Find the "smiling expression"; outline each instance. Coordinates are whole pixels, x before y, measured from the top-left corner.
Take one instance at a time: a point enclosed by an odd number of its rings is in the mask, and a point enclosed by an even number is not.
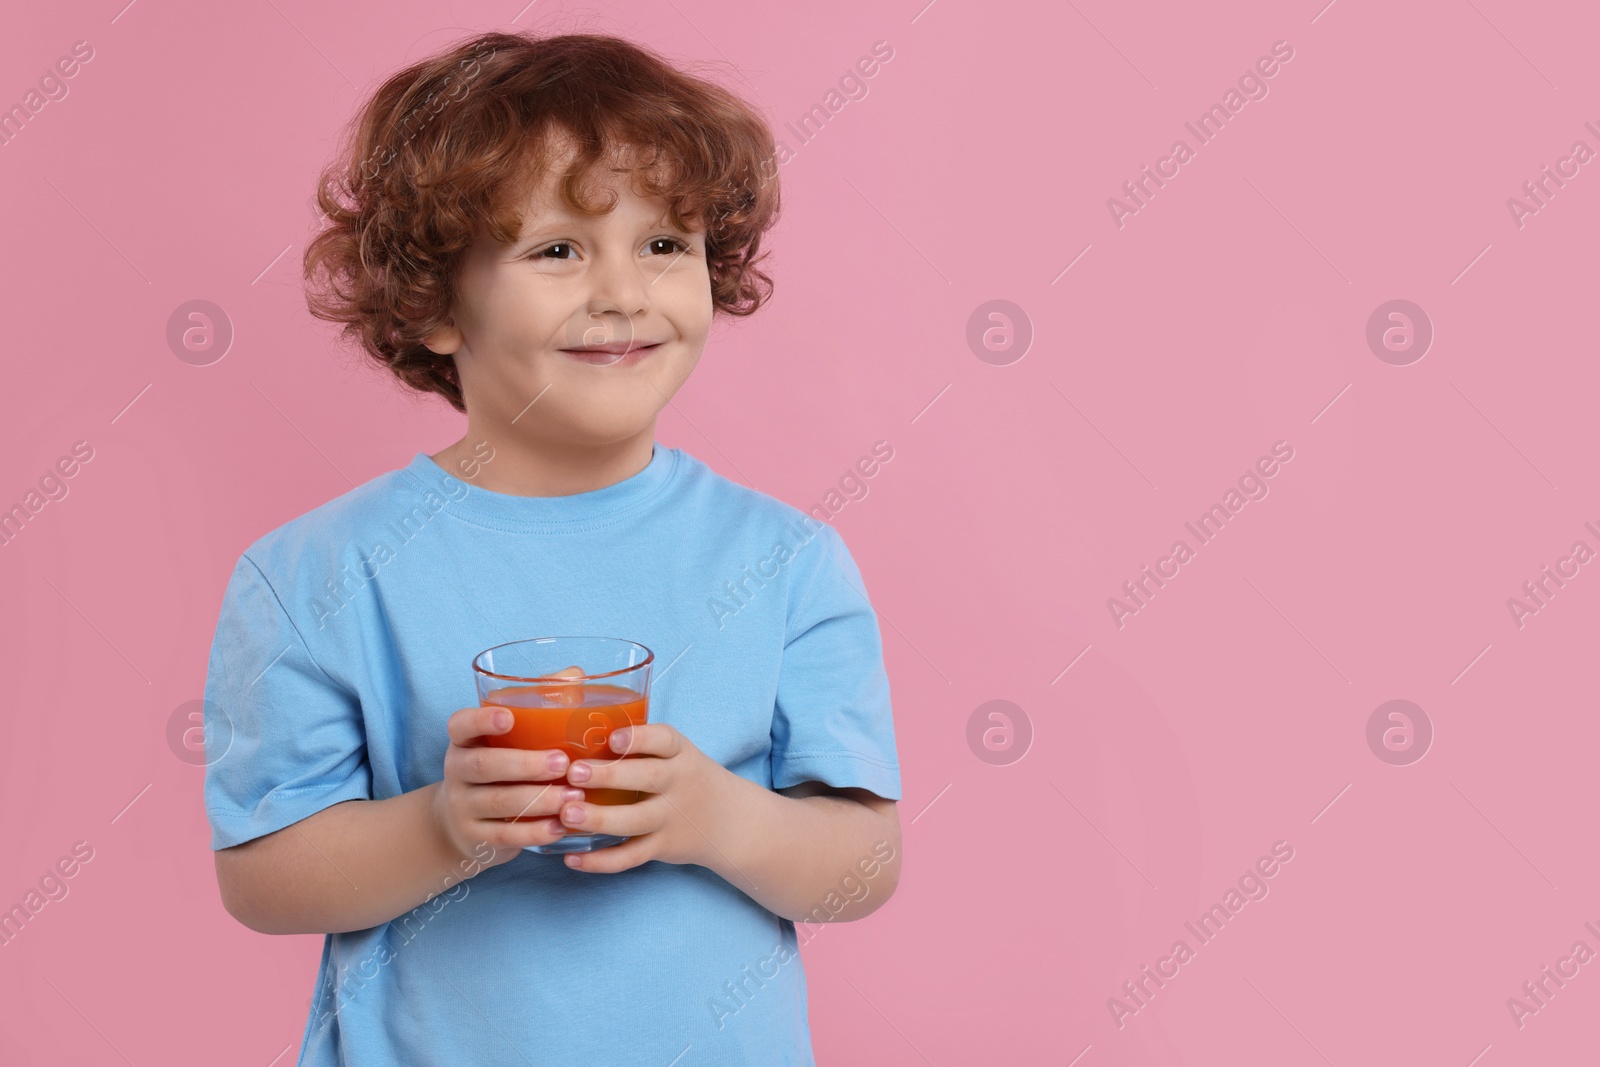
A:
[[[451,324],[424,339],[431,351],[454,356],[469,417],[479,433],[502,433],[551,445],[604,446],[653,431],[655,417],[695,368],[712,324],[713,306],[703,230],[679,230],[670,224],[664,199],[638,197],[624,173],[601,169],[592,180],[603,203],[616,196],[614,209],[598,218],[585,217],[561,203],[556,184],[572,154],[570,145],[558,145],[562,152],[523,205],[524,221],[518,240],[507,246],[481,231],[458,265]]]

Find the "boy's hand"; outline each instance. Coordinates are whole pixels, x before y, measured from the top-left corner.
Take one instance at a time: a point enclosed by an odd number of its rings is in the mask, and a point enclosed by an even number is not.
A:
[[[602,805],[573,800],[560,805],[560,818],[570,832],[621,834],[631,839],[622,844],[586,853],[566,854],[567,866],[591,873],[617,873],[651,860],[716,866],[718,817],[730,778],[739,778],[708,756],[672,725],[650,722],[612,731],[610,743],[613,752],[639,758],[573,761],[567,780],[586,789],[610,788],[642,791],[648,795],[631,804]]]
[[[483,737],[505,733],[512,726],[512,714],[503,708],[476,707],[460,709],[451,716],[447,725],[451,743],[444,758],[443,777],[434,795],[434,815],[440,830],[464,860],[478,854],[479,843],[486,842],[495,849],[493,859],[486,866],[495,866],[516,857],[524,846],[548,844],[562,837],[565,831],[556,815],[564,799],[563,786],[547,784],[567,772],[569,759],[561,750],[530,750],[487,746]],[[565,789],[567,798],[583,798],[582,789]]]

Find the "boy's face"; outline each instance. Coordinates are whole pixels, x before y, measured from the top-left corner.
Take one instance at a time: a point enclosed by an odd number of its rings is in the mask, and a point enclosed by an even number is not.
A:
[[[520,239],[507,247],[482,231],[464,255],[456,278],[453,324],[424,339],[431,351],[454,355],[472,430],[495,439],[518,439],[555,446],[604,446],[654,431],[654,419],[691,373],[704,347],[714,313],[703,231],[676,230],[666,219],[666,201],[636,196],[625,174],[603,171],[594,179],[617,194],[616,207],[603,217],[585,218],[562,205],[554,187],[565,159],[549,170],[528,202]]]

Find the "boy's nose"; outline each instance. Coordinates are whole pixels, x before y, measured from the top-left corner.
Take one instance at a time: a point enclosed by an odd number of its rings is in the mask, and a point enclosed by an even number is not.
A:
[[[631,261],[626,257],[610,255],[597,259],[591,272],[590,313],[613,311],[631,317],[643,313],[649,306],[649,280],[638,261]]]

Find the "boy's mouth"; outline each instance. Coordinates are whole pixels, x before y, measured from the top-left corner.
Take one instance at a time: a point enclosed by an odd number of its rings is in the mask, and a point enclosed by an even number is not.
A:
[[[580,362],[595,366],[631,365],[640,361],[660,347],[662,343],[632,344],[625,342],[614,342],[608,344],[575,348],[560,349],[562,353]]]

